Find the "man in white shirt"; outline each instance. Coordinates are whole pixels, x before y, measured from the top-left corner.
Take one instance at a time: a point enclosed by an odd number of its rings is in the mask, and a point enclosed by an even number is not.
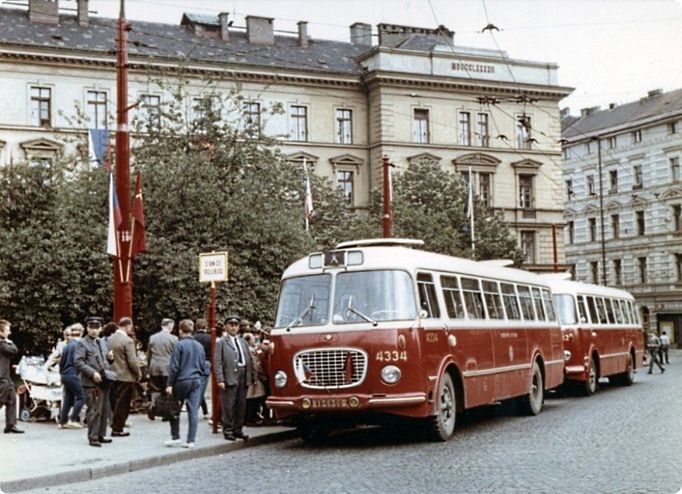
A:
[[[666,331],[663,332],[660,338],[661,344],[659,352],[660,359],[662,364],[669,364],[669,352],[670,340],[668,336]]]

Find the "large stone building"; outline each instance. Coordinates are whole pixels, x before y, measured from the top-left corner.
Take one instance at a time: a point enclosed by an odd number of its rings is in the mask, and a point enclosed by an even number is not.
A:
[[[682,89],[669,92],[654,90],[640,100],[621,105],[610,105],[608,109],[591,108],[582,110],[580,117],[565,117],[564,122],[564,196],[566,203],[565,243],[567,260],[579,280],[622,287],[633,293],[639,303],[645,327],[672,335],[677,342],[682,342],[682,179],[680,168],[682,156]]]
[[[140,102],[134,114],[148,119],[168,94],[149,83],[149,74],[171,73],[180,65],[190,78],[189,93],[198,99],[205,90],[204,77],[218,79],[217,88],[228,91],[238,84],[254,118],[262,119],[262,133],[283,137],[280,145],[290,160],[311,162],[316,172],[337,182],[352,205],[360,209],[369,205],[371,191],[381,183],[381,157],[386,154],[400,171],[421,158],[437,161],[447,171],[463,173],[471,167],[476,192],[493,207],[502,212],[526,255],[527,268],[551,271],[554,262],[564,263],[563,243],[552,241],[553,225],[564,226],[561,190],[559,101],[572,91],[557,84],[557,65],[513,59],[503,52],[459,47],[448,28],[427,29],[379,23],[374,34],[370,25],[355,22],[350,28],[350,42],[310,39],[305,22],[298,22],[298,36],[275,34],[272,18],[246,16],[246,26],[234,27],[226,14],[210,16],[185,13],[179,25],[133,22],[129,35],[130,103]],[[70,152],[67,136],[84,135],[86,126],[113,126],[115,107],[115,20],[88,16],[88,0],[78,0],[77,15],[61,15],[57,0],[29,0],[28,10],[0,8],[0,165],[15,160],[48,160],[57,153]],[[83,109],[87,121],[81,125],[73,124],[76,105]],[[284,113],[265,118],[264,111],[273,104],[285,109]],[[193,101],[187,101],[187,114],[191,119]]]

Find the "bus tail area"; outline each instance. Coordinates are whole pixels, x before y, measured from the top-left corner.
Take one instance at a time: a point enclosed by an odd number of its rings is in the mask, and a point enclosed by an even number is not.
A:
[[[562,330],[565,348],[570,352],[571,358],[566,364],[566,381],[585,395],[589,396],[596,392],[600,378],[607,378],[614,384],[628,386],[634,382],[636,368],[642,365],[645,351],[645,336],[633,296],[629,293],[622,290],[564,279],[556,276],[546,275],[554,296]]]
[[[540,276],[494,263],[478,262],[418,250],[419,241],[391,239],[341,243],[334,252],[312,254],[288,267],[283,276],[275,327],[270,337],[275,347],[270,359],[271,395],[266,402],[278,417],[295,422],[305,440],[315,441],[334,428],[363,423],[381,423],[395,418],[419,421],[434,440],[445,440],[453,436],[458,411],[516,398],[525,412],[534,416],[542,410],[545,391],[561,385],[564,374],[564,353],[562,337],[548,285]]]

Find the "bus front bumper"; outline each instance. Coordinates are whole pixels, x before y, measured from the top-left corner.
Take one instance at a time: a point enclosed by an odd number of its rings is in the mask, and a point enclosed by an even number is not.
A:
[[[276,410],[281,410],[310,412],[323,411],[342,411],[367,410],[418,406],[424,404],[427,400],[427,393],[405,393],[407,394],[377,395],[347,394],[306,395],[282,397],[271,396],[266,399],[267,406]]]

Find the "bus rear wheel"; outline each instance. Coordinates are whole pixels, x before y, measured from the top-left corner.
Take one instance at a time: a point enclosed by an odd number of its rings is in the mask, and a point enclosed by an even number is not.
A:
[[[438,390],[438,406],[436,415],[428,418],[427,427],[427,432],[430,439],[436,441],[446,441],[452,437],[455,429],[457,406],[455,390],[451,376],[446,371],[441,378]]]
[[[610,381],[617,385],[624,386],[630,386],[634,383],[635,377],[634,362],[632,354],[628,354],[626,372],[611,377]]]
[[[598,379],[597,366],[593,355],[590,359],[589,365],[587,373],[587,378],[581,390],[582,394],[586,396],[591,396],[596,392],[598,384]]]
[[[544,398],[544,385],[542,373],[539,365],[536,360],[533,365],[529,383],[529,393],[520,398],[520,404],[522,409],[525,414],[534,416],[539,414],[542,409]]]

